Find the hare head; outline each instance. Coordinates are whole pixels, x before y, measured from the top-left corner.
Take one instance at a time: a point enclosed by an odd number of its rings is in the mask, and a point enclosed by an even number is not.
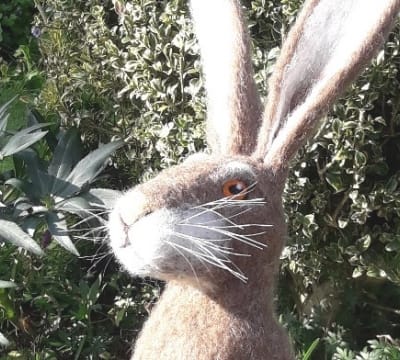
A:
[[[164,171],[152,180],[129,191],[120,199],[111,215],[109,224],[111,245],[117,258],[132,275],[149,276],[160,279],[181,281],[203,289],[211,289],[222,284],[240,282],[263,282],[274,274],[284,242],[285,228],[281,202],[281,196],[290,160],[305,141],[311,136],[316,122],[375,53],[391,26],[399,7],[399,0],[345,0],[333,2],[329,0],[308,0],[284,44],[269,85],[268,99],[264,113],[254,81],[248,32],[238,0],[192,0],[191,4],[195,27],[201,50],[208,97],[207,138],[211,152],[193,155],[181,164]]]
[[[240,281],[245,282],[274,272],[271,268],[277,261],[283,245],[284,224],[280,198],[282,184],[277,184],[273,174],[262,162],[246,156],[228,155],[194,155],[181,164],[165,171],[152,180],[131,190],[121,198],[110,219],[112,247],[117,257],[132,274],[153,277],[165,280],[180,280],[198,287],[211,288],[222,283]]]

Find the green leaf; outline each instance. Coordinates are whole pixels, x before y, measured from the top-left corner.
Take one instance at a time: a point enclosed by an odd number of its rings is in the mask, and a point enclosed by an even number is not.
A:
[[[63,134],[55,149],[53,156],[48,168],[48,173],[55,177],[54,182],[52,186],[52,193],[56,193],[66,184],[57,180],[65,180],[71,172],[72,169],[77,163],[81,157],[81,146],[79,134],[75,128],[71,128]]]
[[[44,119],[40,113],[37,110],[33,109],[29,109],[27,113],[27,127],[34,126],[40,124],[45,124]]]
[[[49,195],[51,192],[51,187],[53,182],[50,176],[44,171],[43,172],[43,167],[37,156],[36,152],[31,149],[25,149],[17,154],[18,157],[23,159],[25,163],[27,168],[28,175],[32,183],[32,192],[35,196],[40,197]]]
[[[0,306],[2,309],[2,315],[5,315],[5,318],[9,320],[15,320],[16,318],[15,304],[12,302],[8,295],[8,293],[5,288],[0,288]]]
[[[46,216],[48,227],[50,232],[54,238],[59,244],[70,252],[79,257],[79,253],[68,234],[68,228],[67,223],[64,217],[60,214],[54,212],[50,212]]]
[[[357,247],[358,247],[360,251],[365,251],[370,247],[371,243],[371,237],[368,233],[367,235],[365,235],[356,241]]]
[[[10,242],[15,245],[23,248],[37,255],[43,255],[43,252],[39,245],[26,233],[15,223],[7,220],[0,219],[0,237],[5,240]]]
[[[105,222],[104,218],[97,214],[100,212],[102,213],[113,208],[117,199],[121,196],[121,192],[109,189],[95,188],[78,196],[72,197],[56,204],[55,208],[59,211],[66,212],[77,215],[86,220],[93,220],[101,223]],[[96,226],[96,222],[93,222],[93,226]]]
[[[13,187],[13,188],[18,190],[27,195],[31,195],[35,193],[32,192],[32,188],[29,184],[24,181],[20,179],[14,178],[10,178],[3,184]]]
[[[77,197],[72,197],[63,201],[59,203],[57,203],[55,208],[60,211],[69,212],[67,213],[75,214],[83,218],[86,218],[92,216],[91,207],[91,206],[87,200],[80,196],[75,196]]]
[[[363,152],[355,150],[355,164],[357,167],[361,167],[365,166],[367,162],[367,158],[366,156]]]
[[[103,290],[104,290],[105,285],[104,283],[102,287],[102,278],[100,274],[97,279],[94,281],[89,290],[86,296],[87,300],[88,300],[90,305],[94,305],[97,301]]]
[[[343,181],[341,176],[342,175],[335,172],[327,172],[326,175],[326,180],[331,187],[337,192],[341,192],[341,191],[345,190],[345,185],[344,187]]]
[[[102,146],[90,153],[80,161],[74,168],[66,180],[69,184],[57,195],[64,198],[71,196],[81,190],[83,186],[93,181],[106,166],[108,157],[117,149],[124,145],[124,141],[115,141]]]
[[[0,107],[0,120],[8,110],[8,109],[11,104],[17,97],[18,96],[15,96],[12,98]]]
[[[9,115],[10,114],[6,114],[4,117],[0,118],[0,137],[4,136],[8,121]]]
[[[310,359],[311,356],[314,351],[318,345],[320,340],[319,338],[318,338],[314,340],[310,346],[307,351],[303,356],[302,360],[306,360]]]
[[[3,157],[12,155],[21,151],[27,148],[42,138],[47,134],[47,131],[37,131],[38,129],[50,125],[47,123],[45,124],[38,124],[22,130],[13,135],[8,141],[7,143],[0,152],[0,158]]]
[[[9,346],[10,344],[10,343],[2,333],[0,331],[0,346],[5,347]]]
[[[0,288],[9,288],[16,287],[16,284],[14,282],[10,281],[6,281],[0,280]]]
[[[400,236],[395,236],[392,240],[392,241],[385,245],[385,250],[389,252],[400,252],[400,240],[399,238]]]
[[[4,136],[5,132],[8,122],[9,114],[5,113],[7,112],[10,105],[16,98],[18,96],[15,96],[3,105],[0,108],[0,137]]]
[[[352,275],[353,278],[357,278],[363,275],[363,272],[361,268],[359,267],[355,267],[357,268],[354,268]]]
[[[40,223],[41,224],[42,223],[42,219],[40,217],[34,216],[29,216],[25,218],[24,218],[22,222],[21,223],[21,228],[27,233],[31,236],[33,237]]]
[[[386,184],[386,189],[388,193],[391,193],[395,192],[398,187],[398,182],[396,178],[396,177],[392,176]]]
[[[119,191],[110,189],[100,188],[94,188],[81,195],[84,198],[88,201],[92,208],[98,207],[104,209],[113,209],[117,200],[121,197],[122,193]]]

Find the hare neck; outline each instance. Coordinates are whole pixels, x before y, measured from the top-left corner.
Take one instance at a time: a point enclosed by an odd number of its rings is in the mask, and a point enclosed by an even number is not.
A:
[[[263,289],[247,288],[244,284],[240,287],[233,287],[227,286],[212,294],[206,294],[189,285],[185,285],[175,282],[170,282],[167,286],[145,325],[137,341],[134,354],[132,360],[163,360],[184,359],[209,360],[274,359],[287,360],[292,359],[290,348],[287,337],[275,320],[272,307],[272,295]]]

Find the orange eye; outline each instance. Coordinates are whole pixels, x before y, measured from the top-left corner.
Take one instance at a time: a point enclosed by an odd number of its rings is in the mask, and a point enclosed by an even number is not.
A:
[[[231,197],[236,200],[242,200],[246,198],[247,196],[246,190],[248,185],[244,182],[238,179],[233,179],[226,181],[223,185],[223,192],[224,196],[229,197]]]

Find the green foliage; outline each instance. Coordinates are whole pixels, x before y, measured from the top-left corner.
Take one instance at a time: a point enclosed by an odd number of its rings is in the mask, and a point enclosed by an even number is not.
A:
[[[115,135],[128,140],[129,150],[126,158],[120,159],[122,169],[130,168],[131,177],[135,179],[149,176],[154,170],[169,166],[189,152],[193,152],[203,146],[202,118],[204,113],[203,96],[200,92],[198,49],[192,33],[185,1],[162,2],[158,1],[134,2],[121,5],[118,17],[113,11],[111,3],[92,0],[77,3],[54,0],[43,2],[47,23],[39,17],[37,24],[46,30],[40,40],[40,48],[46,61],[45,68],[48,80],[41,94],[40,103],[49,113],[58,112],[64,124],[79,126],[88,141],[106,141]]]
[[[91,239],[104,230],[99,224],[104,224],[103,218],[97,214],[111,208],[119,193],[114,190],[90,187],[107,163],[109,157],[115,150],[123,145],[123,141],[115,141],[102,146],[83,157],[79,133],[73,128],[57,135],[40,130],[50,124],[37,123],[38,114],[30,111],[27,122],[30,126],[15,133],[11,133],[6,129],[9,116],[7,111],[14,98],[0,108],[0,166],[6,157],[14,156],[14,165],[12,169],[0,173],[0,248],[2,252],[0,258],[5,261],[5,267],[0,269],[0,276],[7,275],[12,281],[0,280],[0,329],[8,324],[15,326],[31,335],[29,323],[34,314],[42,305],[33,304],[26,318],[16,306],[17,303],[26,304],[34,298],[39,288],[29,289],[30,285],[42,285],[47,297],[53,291],[61,292],[57,285],[52,283],[53,289],[49,290],[44,284],[44,277],[40,279],[30,277],[24,268],[17,268],[20,260],[30,271],[40,262],[30,257],[27,259],[20,255],[7,253],[5,241],[38,255],[43,255],[43,248],[48,247],[52,239],[75,255],[80,255],[71,238],[86,238],[90,235]],[[80,278],[76,297],[80,297],[80,301],[75,301],[79,306],[77,320],[80,323],[82,317],[89,318],[89,314],[102,307],[95,305],[106,284],[102,284],[102,276],[98,275],[91,285]],[[0,346],[11,346],[10,341],[0,333]],[[35,150],[29,147],[46,136],[46,142]],[[79,350],[77,357],[85,350],[76,344],[71,344],[70,353],[78,346]],[[93,346],[94,338],[91,331],[87,338]],[[24,293],[18,296],[19,286],[23,286]],[[10,259],[14,259],[15,267],[10,266]],[[28,279],[33,280],[32,284],[23,284]],[[97,351],[104,351],[103,347],[97,346]],[[44,166],[49,155],[52,159]],[[66,278],[67,285],[72,279]],[[42,239],[40,247],[37,240]],[[42,326],[49,326],[46,321]],[[77,216],[85,221],[78,220]]]
[[[26,149],[45,136],[47,132],[37,130],[50,124],[35,124],[11,136],[0,150],[0,161],[4,158],[15,154],[26,164],[20,169],[14,173],[25,171],[27,176],[22,178],[6,175],[7,179],[0,183],[4,189],[1,204],[2,210],[0,224],[0,236],[4,239],[23,247],[37,254],[41,254],[41,250],[27,233],[33,234],[44,226],[53,238],[61,245],[74,254],[79,255],[69,236],[66,214],[78,215],[84,219],[96,218],[95,212],[101,210],[112,208],[112,200],[118,196],[118,191],[102,189],[87,189],[104,168],[109,157],[114,151],[123,145],[123,141],[117,141],[104,145],[82,158],[82,151],[80,146],[79,135],[73,128],[62,134],[54,149],[52,158],[48,166],[44,166],[38,154],[32,149]],[[8,115],[6,111],[12,100],[0,108],[0,142],[2,135],[5,139]],[[37,121],[32,112],[30,121]]]
[[[16,101],[12,103],[8,110],[9,115],[9,128],[13,130],[20,128],[26,125],[26,114],[34,100],[35,96],[40,92],[44,79],[43,74],[38,68],[36,62],[36,56],[33,52],[31,46],[25,45],[20,45],[18,49],[14,53],[14,61],[8,63],[0,57],[0,105],[5,103],[14,97],[19,97],[20,101]]]
[[[0,107],[0,144],[4,144],[0,149],[0,161],[4,159],[5,157],[13,155],[27,148],[45,136],[47,132],[43,131],[36,131],[50,124],[40,124],[34,125],[20,131],[12,136],[8,137],[6,129],[7,127],[9,115],[7,112],[8,107],[14,100],[14,98],[7,103]]]
[[[109,258],[96,260],[97,264],[93,264],[93,253],[97,248],[86,241],[79,246],[80,253],[85,256],[78,258],[59,247],[49,247],[45,257],[38,259],[28,254],[22,255],[9,246],[1,248],[1,258],[10,260],[0,262],[0,275],[12,271],[17,288],[4,289],[3,296],[0,288],[0,331],[7,335],[9,346],[0,353],[0,360],[13,359],[122,359],[126,357],[135,334],[131,327],[139,329],[146,315],[145,306],[157,296],[157,291],[147,286],[138,287],[129,283],[129,279],[119,274],[116,266],[111,263]],[[107,272],[102,276],[103,269],[108,266]]]
[[[338,344],[332,357],[333,360],[400,360],[400,343],[394,340],[389,336],[379,336],[378,339],[370,340],[368,342],[368,346],[365,346],[360,352],[355,352],[349,349],[348,348],[346,343],[342,341],[340,344]]]
[[[28,43],[28,38],[30,33],[31,23],[33,19],[34,5],[33,0],[14,0],[12,1],[2,1],[0,4],[0,56],[2,55],[8,57],[12,55],[19,45]]]
[[[400,190],[399,183],[400,171],[398,159],[400,134],[400,120],[398,112],[400,97],[397,70],[400,59],[398,53],[400,37],[398,27],[384,49],[355,85],[349,90],[345,98],[336,105],[314,140],[299,155],[297,165],[293,168],[286,188],[285,205],[288,216],[290,241],[284,253],[283,272],[286,282],[282,282],[281,298],[294,287],[292,303],[303,324],[308,323],[310,331],[304,331],[299,340],[304,341],[303,336],[314,338],[322,336],[324,331],[338,325],[342,326],[347,344],[343,351],[358,350],[369,340],[376,336],[389,334],[396,339],[400,339],[400,328],[396,325],[400,320],[400,283],[399,210]],[[327,354],[331,357],[335,349],[327,346]]]
[[[49,124],[38,124],[22,130],[11,136],[6,136],[8,135],[6,130],[9,116],[7,109],[14,99],[12,99],[8,102],[0,107],[0,142],[3,146],[0,149],[0,161],[7,157],[24,150],[45,136],[47,132],[38,130]],[[35,241],[18,226],[15,222],[11,221],[10,212],[6,204],[1,201],[0,204],[1,208],[0,231],[0,237],[5,240],[9,241],[15,245],[20,246],[38,255],[42,255],[42,251]]]
[[[311,359],[311,357],[314,351],[318,345],[320,340],[318,337],[317,339],[313,341],[313,342],[307,350],[302,357],[302,360],[307,360]]]

